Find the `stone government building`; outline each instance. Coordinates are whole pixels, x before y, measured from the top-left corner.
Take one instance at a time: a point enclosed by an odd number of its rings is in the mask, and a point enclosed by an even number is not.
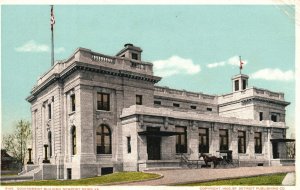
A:
[[[36,179],[76,179],[100,175],[117,171],[143,171],[151,168],[174,167],[180,167],[180,157],[183,152],[189,159],[198,159],[200,152],[219,156],[219,150],[232,150],[233,158],[245,163],[272,165],[278,165],[282,159],[287,157],[285,147],[286,136],[285,107],[290,104],[284,98],[284,94],[254,87],[248,87],[248,75],[240,74],[232,77],[232,92],[224,95],[211,95],[167,88],[154,85],[162,79],[154,75],[152,63],[142,61],[141,57],[142,49],[131,44],[125,44],[124,48],[114,56],[109,56],[94,52],[88,49],[78,48],[68,59],[56,62],[52,68],[38,79],[37,83],[33,88],[27,101],[31,103],[33,142],[32,147],[32,164],[26,165],[23,175],[32,175]]]

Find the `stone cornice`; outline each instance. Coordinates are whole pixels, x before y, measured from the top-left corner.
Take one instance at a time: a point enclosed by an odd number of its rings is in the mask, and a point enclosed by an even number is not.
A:
[[[152,83],[156,83],[161,80],[161,77],[154,76],[143,74],[122,70],[118,70],[102,66],[93,65],[85,63],[79,62],[75,62],[72,64],[59,74],[54,74],[52,75],[40,85],[35,87],[31,92],[31,95],[26,98],[27,102],[32,102],[38,94],[52,84],[57,81],[62,81],[73,73],[78,70],[83,71],[87,71],[99,73],[104,74],[110,74],[108,75],[123,77],[138,80],[142,80],[147,81]]]
[[[252,96],[250,97],[244,98],[234,101],[228,102],[221,104],[219,104],[219,107],[221,107],[233,104],[242,102],[243,103],[247,102],[256,101],[271,103],[277,104],[281,105],[286,106],[290,104],[290,102],[283,101],[279,100],[275,100],[273,99],[267,98],[256,96]]]

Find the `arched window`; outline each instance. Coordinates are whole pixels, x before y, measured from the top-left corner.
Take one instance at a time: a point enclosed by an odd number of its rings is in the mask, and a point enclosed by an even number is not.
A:
[[[52,157],[52,138],[51,131],[49,131],[48,133],[48,137],[49,151],[49,157]]]
[[[108,126],[104,125],[102,125],[96,128],[96,150],[97,154],[111,154],[111,132]]]
[[[76,128],[74,125],[71,130],[71,143],[72,155],[75,155],[77,150],[76,149]]]

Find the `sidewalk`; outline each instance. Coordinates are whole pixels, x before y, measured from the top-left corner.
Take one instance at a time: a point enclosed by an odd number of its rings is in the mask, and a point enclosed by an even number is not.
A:
[[[219,179],[239,178],[246,177],[271,174],[278,173],[288,173],[295,172],[295,166],[273,166],[269,167],[244,167],[224,169],[210,169],[205,168],[199,169],[187,169],[171,170],[167,170],[151,171],[151,173],[157,173],[163,175],[164,177],[159,179],[141,182],[134,182],[130,183],[118,184],[124,186],[146,186],[169,185],[174,184],[185,183],[205,181],[209,181]]]
[[[294,186],[296,181],[295,174],[295,172],[291,172],[293,173],[289,173],[287,174],[282,182],[282,185],[287,186]]]

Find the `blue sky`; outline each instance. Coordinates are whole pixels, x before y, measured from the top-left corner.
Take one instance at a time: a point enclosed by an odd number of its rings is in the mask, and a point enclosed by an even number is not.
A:
[[[55,41],[55,60],[67,59],[77,47],[83,47],[109,55],[114,55],[123,48],[124,44],[129,42],[143,49],[142,59],[155,63],[155,73],[164,77],[159,85],[199,92],[214,94],[223,94],[231,92],[231,77],[239,72],[236,56],[241,55],[246,64],[242,72],[250,76],[249,85],[276,91],[284,92],[286,100],[292,103],[287,108],[287,123],[288,127],[294,127],[295,93],[295,80],[293,75],[295,67],[295,37],[294,10],[292,6],[266,5],[208,5],[138,6],[125,5],[121,6],[97,5],[82,6],[56,5],[54,9],[56,22],[54,31]],[[1,10],[1,52],[2,122],[2,133],[9,132],[19,119],[25,119],[30,120],[30,104],[25,101],[38,77],[50,68],[50,6],[43,5],[35,6],[2,5]]]

